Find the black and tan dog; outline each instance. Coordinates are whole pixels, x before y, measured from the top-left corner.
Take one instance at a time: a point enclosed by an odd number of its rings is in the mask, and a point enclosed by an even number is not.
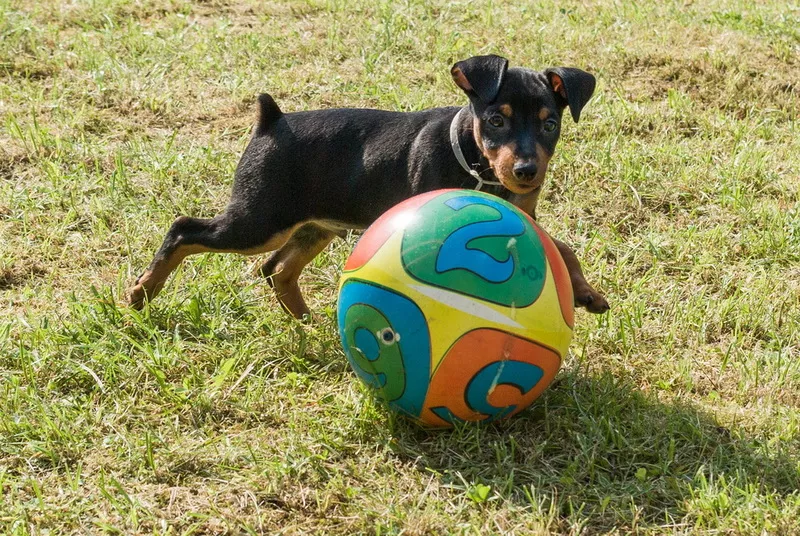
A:
[[[506,59],[493,55],[470,58],[455,64],[450,71],[455,82],[469,97],[469,107],[450,107],[407,113],[360,109],[335,109],[284,114],[268,94],[259,96],[260,114],[254,134],[236,169],[231,200],[223,213],[209,220],[180,216],[172,225],[154,259],[128,292],[129,303],[136,308],[157,295],[169,275],[187,255],[206,252],[226,252],[250,255],[276,251],[260,270],[268,278],[284,308],[299,319],[309,313],[297,282],[302,269],[336,237],[349,229],[363,229],[395,204],[414,195],[441,188],[481,188],[506,199],[533,216],[549,162],[559,138],[563,110],[568,108],[575,122],[595,89],[595,77],[579,69],[558,67],[539,72],[516,68],[508,69]],[[586,282],[575,254],[563,242],[555,241],[570,273],[576,304],[598,314],[609,309],[606,299]]]

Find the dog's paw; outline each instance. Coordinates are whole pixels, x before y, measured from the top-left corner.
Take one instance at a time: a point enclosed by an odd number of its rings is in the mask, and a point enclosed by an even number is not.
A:
[[[126,298],[128,306],[134,309],[138,310],[142,309],[145,303],[152,295],[146,287],[143,280],[144,274],[137,278],[133,286],[126,291]]]
[[[591,313],[600,314],[607,312],[610,308],[609,304],[604,296],[589,286],[579,291],[575,292],[575,303],[576,307],[583,307]]]
[[[126,299],[128,306],[134,309],[139,310],[143,307],[146,296],[146,293],[143,286],[137,284],[127,290],[126,295]]]

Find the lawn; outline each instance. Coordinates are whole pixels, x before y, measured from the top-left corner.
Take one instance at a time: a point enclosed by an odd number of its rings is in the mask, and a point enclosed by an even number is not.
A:
[[[657,2],[342,0],[272,1],[250,0],[0,0],[0,533],[5,534],[629,534],[800,534],[800,5],[789,1],[685,0]],[[408,111],[467,102],[448,74],[453,62],[481,53],[501,53],[518,67],[578,66],[596,75],[599,87],[576,124],[567,118],[537,215],[545,230],[574,246],[590,282],[606,292],[613,309],[601,317],[578,311],[572,349],[552,387],[528,410],[506,423],[429,433],[394,416],[369,395],[348,366],[338,342],[335,313],[337,278],[357,236],[337,241],[312,263],[301,280],[316,321],[306,326],[287,317],[255,270],[263,259],[224,255],[193,256],[175,273],[160,296],[139,313],[124,306],[124,291],[148,263],[176,215],[211,217],[225,207],[236,164],[252,131],[258,93],[269,91],[285,111],[335,107],[369,107]]]

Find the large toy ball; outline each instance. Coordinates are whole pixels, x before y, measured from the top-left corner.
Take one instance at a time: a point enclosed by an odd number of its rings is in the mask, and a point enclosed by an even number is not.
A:
[[[497,197],[471,190],[439,190],[411,198],[386,212],[362,236],[345,265],[339,291],[338,319],[341,339],[348,359],[358,376],[386,400],[391,408],[429,426],[446,427],[457,421],[491,421],[512,416],[531,404],[555,377],[571,339],[574,315],[572,290],[568,272],[552,240],[525,213]]]

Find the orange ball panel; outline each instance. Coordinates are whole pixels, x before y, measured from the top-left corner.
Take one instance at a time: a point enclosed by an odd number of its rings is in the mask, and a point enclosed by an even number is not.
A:
[[[426,424],[441,427],[450,426],[453,421],[487,421],[506,418],[517,413],[532,403],[555,377],[562,360],[556,351],[508,333],[492,329],[477,329],[466,334],[453,345],[433,374],[430,386],[420,418]],[[486,356],[497,356],[494,361]]]

